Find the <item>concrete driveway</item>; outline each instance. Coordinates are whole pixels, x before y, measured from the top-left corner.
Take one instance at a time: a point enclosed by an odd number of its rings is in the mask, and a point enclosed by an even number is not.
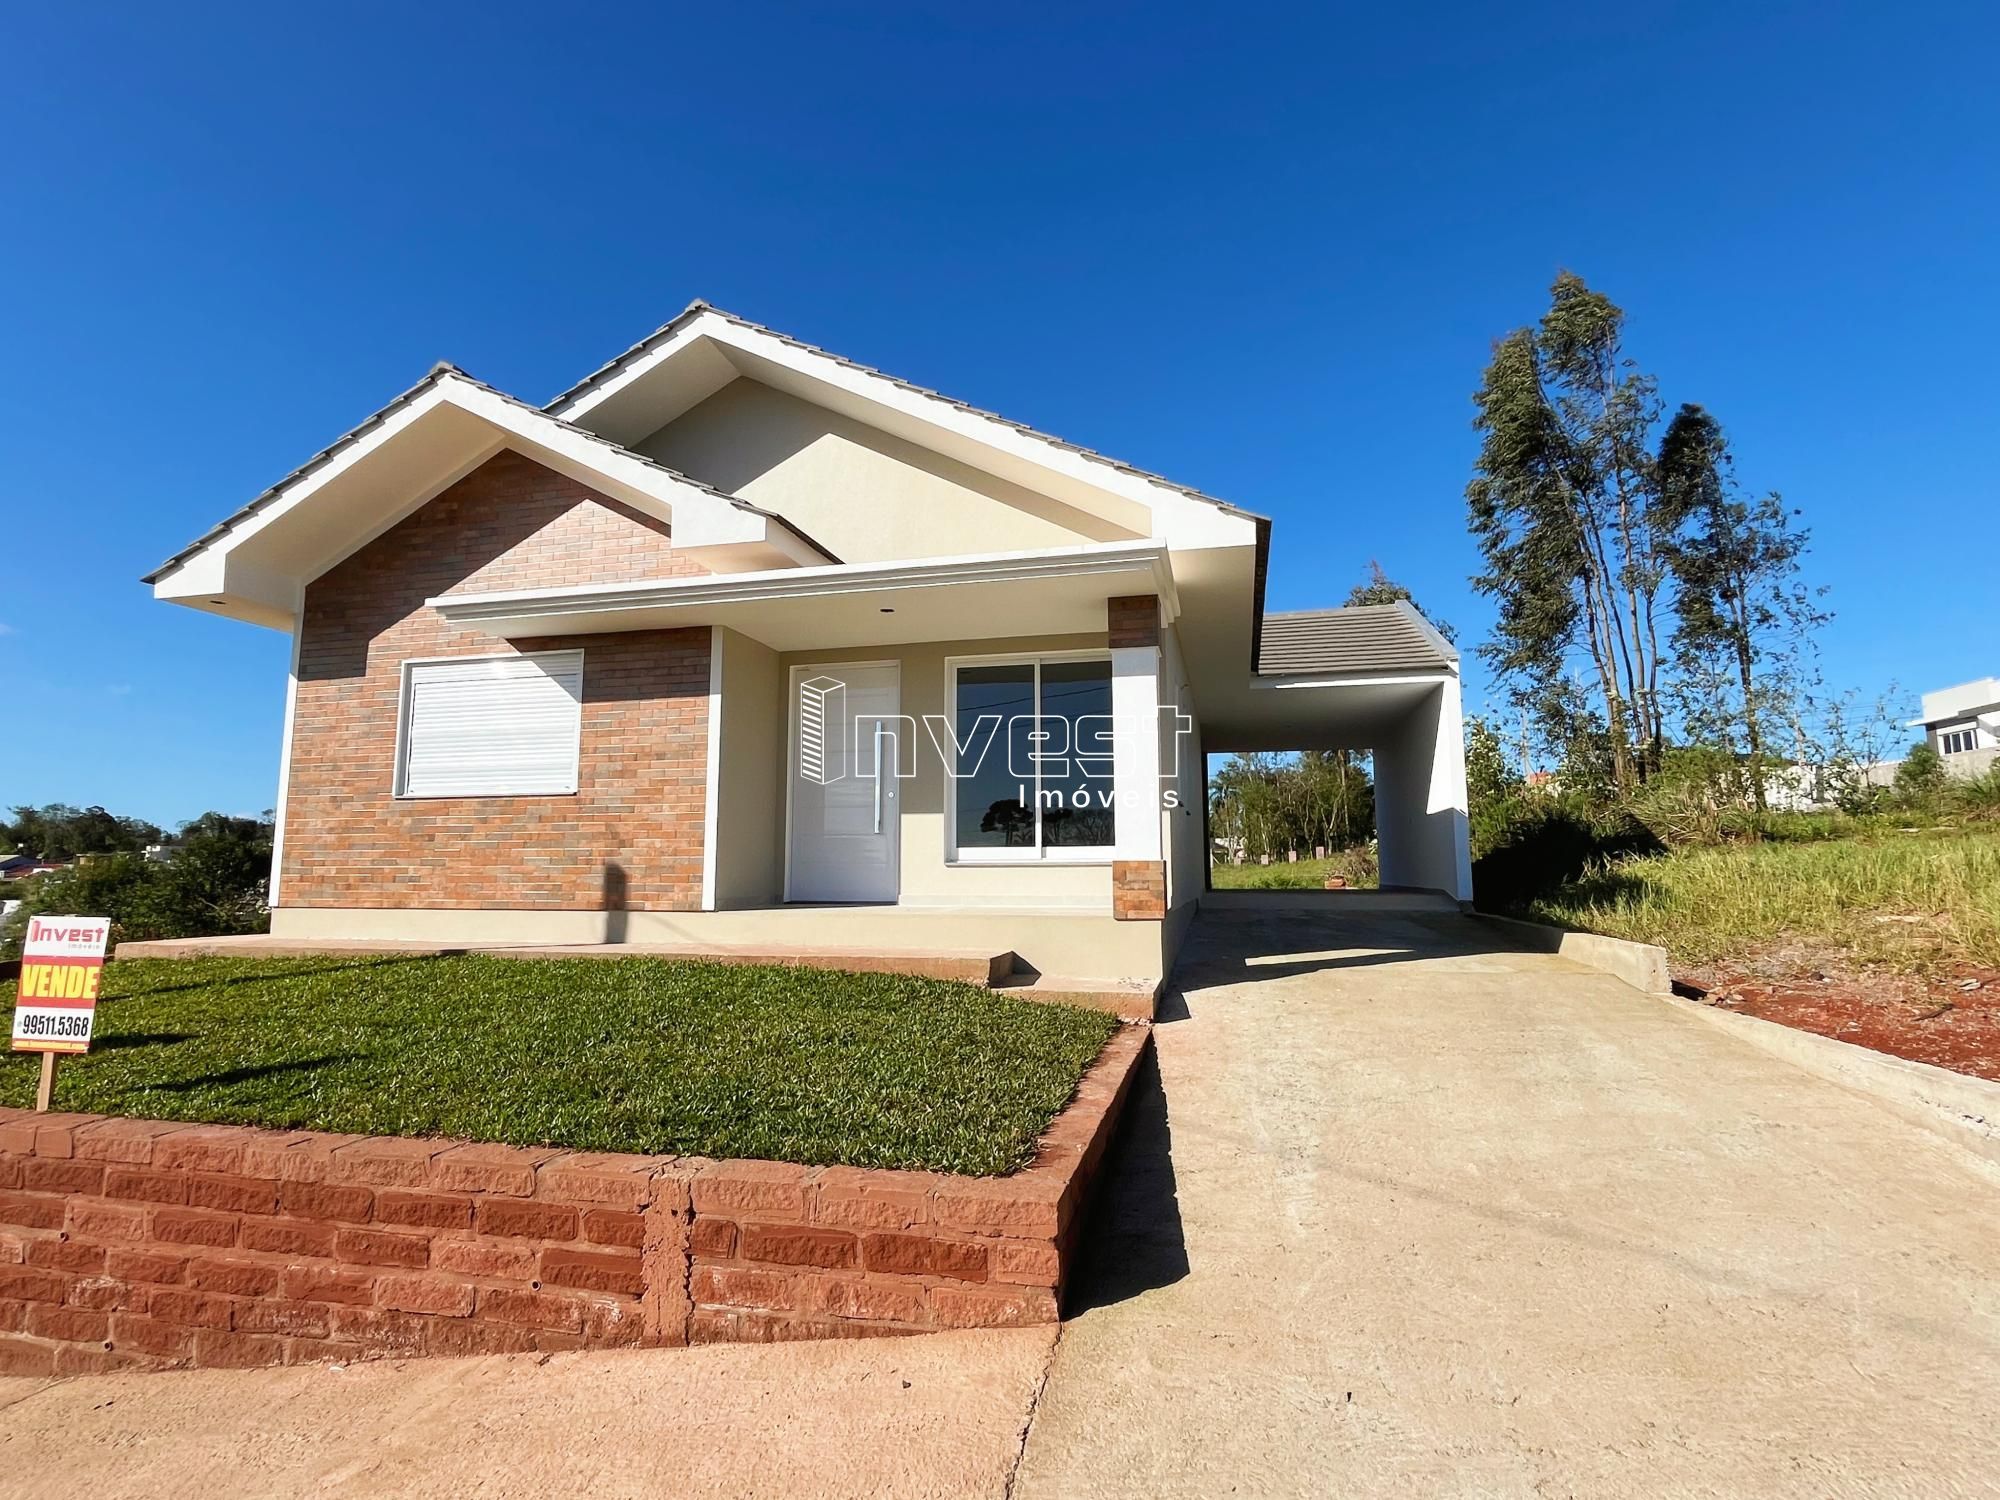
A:
[[[1343,919],[1234,913],[1200,925],[1177,979],[1187,1015],[1156,1030],[1161,1089],[1144,1094],[1095,1246],[1081,1310],[1065,1330],[1027,1442],[1016,1495],[1771,1496],[2000,1495],[2000,1185],[1976,1157],[1657,1000],[1558,958],[1500,951],[1482,925],[1451,916]]]
[[[1064,1329],[809,1345],[0,1383],[0,1493],[11,1495],[561,1495],[1472,1496],[1991,1496],[2000,1491],[2000,1183],[1977,1158],[1668,1004],[1554,957],[1506,952],[1483,927],[1460,918],[1227,913],[1199,925],[1157,1040],[1158,1072],[1136,1090],[1070,1323]]]

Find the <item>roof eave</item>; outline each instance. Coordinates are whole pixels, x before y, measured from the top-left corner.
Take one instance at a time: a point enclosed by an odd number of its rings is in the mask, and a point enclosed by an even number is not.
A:
[[[142,579],[161,597],[274,626],[289,621],[304,583],[332,564],[324,560],[294,580],[260,580],[253,597],[232,604],[221,580],[185,576],[203,564],[226,559],[232,549],[268,520],[281,517],[280,504],[309,502],[319,486],[340,477],[333,464],[368,461],[363,445],[394,443],[401,434],[388,429],[401,419],[413,430],[447,403],[479,419],[489,447],[465,443],[475,463],[507,446],[567,456],[551,459],[618,497],[669,518],[683,549],[738,549],[753,567],[781,560],[794,565],[838,564],[838,556],[783,518],[546,413],[447,364],[439,364],[425,377]],[[354,545],[364,545],[371,533],[358,537]]]

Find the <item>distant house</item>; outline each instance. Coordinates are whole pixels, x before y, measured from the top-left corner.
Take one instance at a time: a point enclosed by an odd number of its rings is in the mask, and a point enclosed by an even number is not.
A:
[[[1922,695],[1922,717],[1909,725],[1924,729],[1929,744],[1943,758],[1948,774],[1969,780],[1985,774],[2000,758],[2000,677],[1989,677]]]
[[[0,859],[0,879],[9,880],[24,879],[34,875],[63,868],[61,864],[22,854],[17,854]]]

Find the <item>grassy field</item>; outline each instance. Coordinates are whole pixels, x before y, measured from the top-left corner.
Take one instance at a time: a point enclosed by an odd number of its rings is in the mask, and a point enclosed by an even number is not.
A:
[[[1789,943],[1844,956],[1854,964],[1920,972],[1957,962],[2000,967],[2000,833],[1934,829],[1822,842],[1763,843],[1687,849],[1652,858],[1630,860],[1591,875],[1531,907],[1529,914],[1567,926],[1661,945],[1682,963],[1710,963]]]
[[[1376,877],[1365,861],[1350,854],[1323,859],[1302,859],[1294,863],[1275,862],[1270,865],[1217,863],[1211,867],[1210,880],[1213,889],[1322,889],[1328,875],[1342,875],[1354,888],[1372,888],[1376,883]]]
[[[61,1064],[55,1108],[157,1118],[359,1133],[454,1137],[519,1144],[1001,1174],[1028,1164],[1037,1141],[1117,1024],[1100,1012],[1003,998],[965,984],[904,977],[641,959],[527,960],[467,956],[438,958],[153,960],[108,965],[92,1054]],[[22,1053],[0,1062],[0,1105],[31,1105],[38,1060]]]

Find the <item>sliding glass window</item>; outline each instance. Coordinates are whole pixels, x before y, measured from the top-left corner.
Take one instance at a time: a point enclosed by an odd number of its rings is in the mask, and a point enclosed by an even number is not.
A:
[[[1088,851],[1109,852],[1114,840],[1111,662],[1101,656],[970,664],[957,667],[954,680],[956,763],[953,790],[954,854],[975,862],[1036,859]]]

